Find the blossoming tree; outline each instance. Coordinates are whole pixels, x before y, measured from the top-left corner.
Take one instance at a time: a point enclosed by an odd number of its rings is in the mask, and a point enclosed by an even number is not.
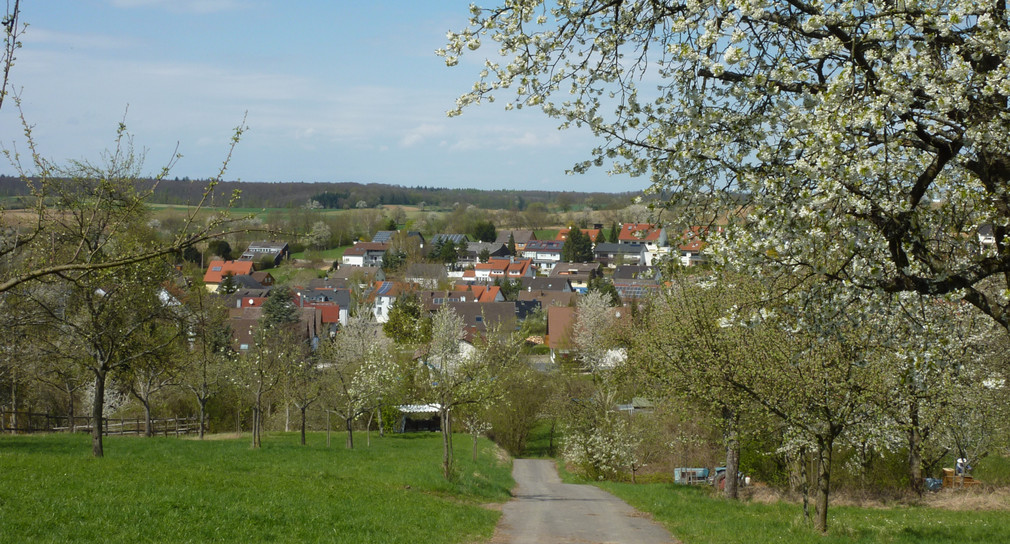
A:
[[[1010,256],[1005,245],[1010,219],[1010,142],[1005,136],[1010,125],[1010,21],[1003,1],[932,0],[886,1],[739,0],[717,1],[588,0],[573,3],[520,0],[489,8],[473,7],[468,27],[448,34],[448,44],[439,52],[451,66],[489,40],[496,44],[471,91],[460,96],[451,116],[474,104],[505,97],[505,108],[536,106],[565,126],[589,127],[601,140],[590,159],[574,167],[576,172],[611,161],[614,172],[651,177],[653,191],[662,191],[670,212],[696,223],[727,213],[740,217],[713,246],[724,261],[770,265],[781,272],[834,281],[850,287],[962,297],[1005,327],[1010,327],[1010,303],[1002,289],[988,289],[985,280],[1010,278]]]

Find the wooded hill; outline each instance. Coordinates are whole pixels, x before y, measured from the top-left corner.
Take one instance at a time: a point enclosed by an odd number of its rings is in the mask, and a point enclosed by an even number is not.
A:
[[[247,208],[303,207],[314,201],[323,207],[334,209],[391,205],[449,208],[457,205],[472,205],[486,209],[509,209],[522,211],[531,204],[537,202],[566,211],[574,206],[587,206],[597,210],[623,208],[639,193],[632,191],[620,193],[552,191],[490,190],[423,187],[406,187],[395,185],[350,183],[260,182],[229,182],[220,182],[216,189],[212,205],[221,206],[226,205],[235,189],[241,192],[235,206]],[[206,180],[173,179],[161,181],[150,199],[150,203],[183,205],[194,204],[199,201],[206,186]],[[0,175],[0,197],[12,198],[27,195],[30,190],[19,177]],[[7,208],[15,206],[17,201],[8,203]]]

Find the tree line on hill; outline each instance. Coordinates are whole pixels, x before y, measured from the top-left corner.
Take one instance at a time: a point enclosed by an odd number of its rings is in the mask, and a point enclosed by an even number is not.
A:
[[[222,181],[214,188],[210,206],[226,206],[235,191],[240,191],[234,206],[248,208],[277,208],[320,207],[326,209],[374,208],[387,205],[410,206],[434,209],[450,209],[454,207],[471,205],[486,209],[505,209],[523,211],[532,203],[540,203],[562,211],[585,206],[595,209],[618,209],[627,206],[633,196],[632,192],[614,193],[591,192],[499,190],[462,189],[425,187],[407,187],[374,183],[239,182],[235,181]],[[163,179],[154,187],[149,202],[157,204],[180,205],[195,205],[203,196],[208,180]],[[8,197],[14,208],[27,202],[19,197],[29,197],[24,181],[18,176],[0,175],[0,197]],[[141,190],[155,186],[153,179],[139,182]]]

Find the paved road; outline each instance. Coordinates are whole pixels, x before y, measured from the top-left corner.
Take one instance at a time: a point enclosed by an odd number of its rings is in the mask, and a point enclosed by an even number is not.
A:
[[[492,542],[502,544],[591,543],[612,544],[669,544],[678,542],[662,527],[614,496],[594,486],[566,484],[561,483],[553,462],[545,460],[516,459],[514,463],[513,476],[518,486],[517,496],[503,507],[503,515],[498,525]]]

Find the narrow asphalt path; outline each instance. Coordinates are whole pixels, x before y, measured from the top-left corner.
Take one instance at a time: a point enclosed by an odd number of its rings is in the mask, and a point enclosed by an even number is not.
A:
[[[513,473],[518,488],[515,498],[503,507],[503,515],[498,525],[492,542],[499,544],[595,543],[608,544],[669,544],[678,542],[664,528],[616,497],[594,486],[566,484],[561,483],[554,462],[547,460],[515,459]]]

